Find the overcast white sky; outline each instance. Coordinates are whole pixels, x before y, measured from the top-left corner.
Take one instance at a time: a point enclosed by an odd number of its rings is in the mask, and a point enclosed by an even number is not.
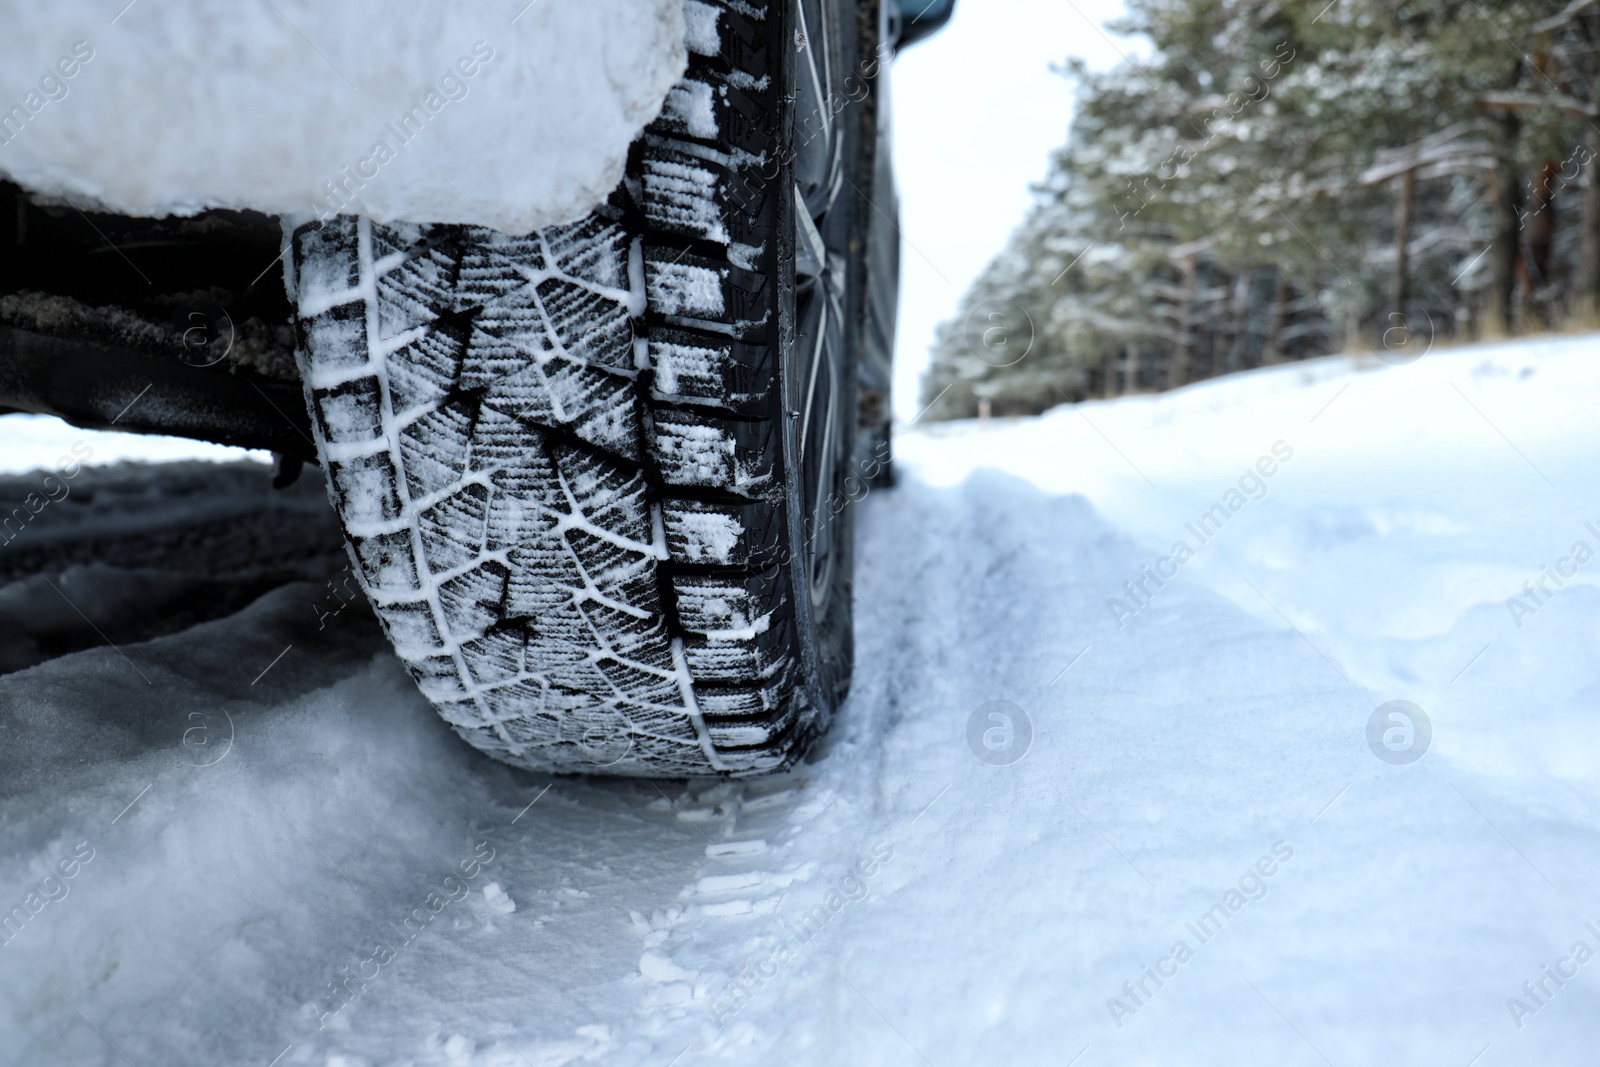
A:
[[[892,85],[898,174],[904,239],[894,407],[902,423],[920,411],[918,380],[928,363],[928,347],[937,324],[951,315],[967,286],[1005,241],[1030,204],[1029,185],[1044,178],[1049,152],[1063,143],[1071,114],[1073,84],[1049,68],[1071,56],[1083,57],[1095,70],[1111,68],[1131,46],[1126,39],[1107,40],[1099,28],[1124,10],[1123,0],[958,0],[954,17],[943,33],[911,48],[896,61]]]

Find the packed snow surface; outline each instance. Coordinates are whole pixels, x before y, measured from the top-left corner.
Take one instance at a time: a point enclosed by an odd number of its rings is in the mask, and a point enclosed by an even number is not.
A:
[[[656,115],[687,64],[681,0],[416,0],[398,5],[377,0],[191,0],[186,3],[5,0],[0,38],[0,173],[41,194],[134,215],[190,214],[208,208],[252,208],[297,219],[358,212],[377,219],[484,224],[512,233],[580,217],[605,198],[621,179],[628,145]]]
[[[929,427],[900,435],[902,483],[859,504],[856,685],[822,752],[792,775],[740,783],[540,778],[495,765],[453,738],[415,691],[370,618],[322,583],[286,583],[240,611],[147,641],[74,651],[0,679],[0,906],[11,915],[0,950],[0,1062],[24,1064],[534,1065],[587,1064],[1338,1064],[1496,1065],[1588,1062],[1600,1037],[1600,657],[1600,482],[1593,456],[1600,367],[1595,337],[1435,352],[1406,367],[1342,356],[1248,373],[1167,394],[1057,409],[1037,419]],[[62,590],[88,618],[118,610],[116,568],[77,569]],[[51,504],[0,555],[22,550],[71,499]]]

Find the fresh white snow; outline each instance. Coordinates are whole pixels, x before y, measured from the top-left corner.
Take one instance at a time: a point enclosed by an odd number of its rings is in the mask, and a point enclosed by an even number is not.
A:
[[[685,23],[680,0],[428,0],[417,2],[279,0],[105,3],[95,0],[7,3],[0,43],[0,172],[40,194],[135,215],[190,214],[209,207],[250,208],[300,219],[357,212],[376,219],[484,224],[513,234],[581,217],[607,196],[621,179],[628,145],[657,114],[686,67]],[[718,40],[716,20],[697,9],[694,32],[701,45]]]
[[[903,483],[859,504],[856,684],[816,761],[788,776],[748,782],[653,783],[541,778],[501,768],[458,743],[416,693],[368,616],[346,612],[317,629],[317,586],[285,586],[239,614],[144,644],[79,652],[0,678],[0,909],[23,908],[0,951],[0,1062],[331,1065],[790,1064],[1539,1064],[1584,1062],[1600,1037],[1600,750],[1594,718],[1600,614],[1600,481],[1590,452],[1600,385],[1600,339],[1589,336],[1438,351],[1407,367],[1336,356],[1028,419],[915,428],[897,438]],[[1392,701],[1411,701],[1410,734],[1384,709]],[[98,608],[85,582],[74,599],[91,618]]]

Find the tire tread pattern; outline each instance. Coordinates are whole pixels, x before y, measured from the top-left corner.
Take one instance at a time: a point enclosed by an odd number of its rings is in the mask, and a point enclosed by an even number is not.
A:
[[[691,66],[658,119],[634,147],[623,188],[586,220],[517,237],[474,226],[383,224],[342,216],[294,234],[299,365],[329,486],[363,585],[402,661],[447,722],[475,747],[524,768],[671,777],[772,772],[798,760],[823,724],[804,682],[786,556],[775,232],[781,198],[756,173],[774,153],[780,122],[781,20],[748,3],[689,0]],[[701,55],[708,25],[721,51]]]

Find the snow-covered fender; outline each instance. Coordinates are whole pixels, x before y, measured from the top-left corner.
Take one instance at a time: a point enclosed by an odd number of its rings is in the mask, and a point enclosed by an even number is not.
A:
[[[210,208],[251,209],[296,219],[343,212],[389,220],[485,224],[513,234],[582,217],[604,199],[621,180],[629,145],[655,116],[686,66],[683,0],[413,0],[401,5],[378,0],[191,0],[183,3],[0,0],[0,174],[36,193],[131,216],[189,215]]]

